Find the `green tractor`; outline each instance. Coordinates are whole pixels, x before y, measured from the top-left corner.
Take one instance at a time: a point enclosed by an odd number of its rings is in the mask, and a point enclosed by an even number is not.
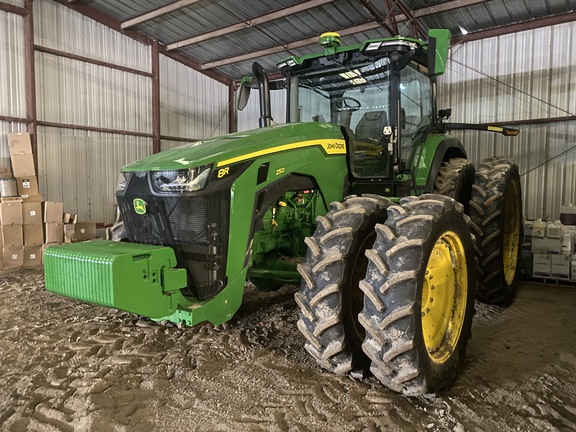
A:
[[[522,212],[518,167],[508,158],[491,158],[475,169],[460,142],[446,133],[449,129],[473,128],[515,135],[518,131],[497,126],[448,124],[449,110],[436,111],[436,77],[444,73],[450,38],[448,30],[430,30],[427,42],[402,36],[372,40],[344,48],[337,33],[326,33],[320,37],[321,53],[289,58],[279,63],[287,93],[287,124],[273,124],[270,109],[270,84],[262,68],[255,64],[254,71],[260,91],[260,128],[185,145],[124,166],[116,195],[126,234],[126,241],[96,241],[49,247],[45,253],[46,289],[59,294],[161,320],[192,326],[207,321],[216,325],[231,319],[240,307],[247,279],[261,290],[274,290],[286,283],[302,284],[295,297],[300,309],[299,329],[306,338],[305,348],[323,368],[336,373],[372,373],[388,388],[411,396],[436,391],[451,384],[461,367],[471,328],[475,297],[490,303],[509,304],[515,296]],[[239,92],[244,100],[250,85],[244,79]]]

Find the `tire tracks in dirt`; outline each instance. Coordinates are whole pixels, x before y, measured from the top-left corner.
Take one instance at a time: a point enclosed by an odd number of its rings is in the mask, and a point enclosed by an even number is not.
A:
[[[221,326],[204,325],[182,329],[145,320],[131,314],[84,304],[44,291],[41,271],[32,269],[0,274],[0,288],[3,296],[0,311],[0,431],[20,432],[121,431],[319,431],[329,430],[348,431],[446,431],[519,429],[529,431],[576,429],[576,411],[570,407],[575,398],[573,371],[576,366],[576,353],[562,353],[540,370],[523,369],[524,373],[505,380],[506,373],[496,374],[508,362],[482,350],[501,350],[499,338],[481,332],[485,328],[511,324],[515,328],[525,320],[529,305],[513,309],[487,310],[475,324],[470,364],[452,391],[439,397],[407,398],[384,389],[373,377],[359,380],[322,371],[303,348],[304,340],[296,328],[297,308],[292,297],[296,287],[284,287],[278,292],[257,294],[248,289],[242,307],[234,319]],[[571,326],[569,319],[560,325]]]

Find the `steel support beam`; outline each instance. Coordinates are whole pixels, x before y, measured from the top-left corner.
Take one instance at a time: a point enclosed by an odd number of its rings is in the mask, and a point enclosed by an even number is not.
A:
[[[255,51],[241,55],[203,64],[201,69],[208,69],[218,67],[229,64],[244,61],[263,56],[290,50],[317,43],[319,37],[315,36],[283,45],[274,46],[263,50]],[[361,25],[355,26],[340,30],[338,33],[342,36],[369,31],[380,27],[380,24],[372,21]]]
[[[28,14],[28,10],[25,8],[10,4],[4,2],[0,2],[0,11],[17,14],[17,15],[24,16]]]
[[[448,11],[480,4],[488,2],[492,0],[453,0],[440,3],[435,5],[417,9],[413,10],[413,14],[416,18],[420,17]],[[401,20],[405,21],[407,19],[404,15]],[[398,15],[399,18],[402,15]]]
[[[152,81],[152,89],[151,93],[152,99],[152,125],[153,145],[152,152],[153,154],[161,152],[161,127],[160,104],[160,73],[159,46],[158,41],[154,40],[151,46],[151,59]]]
[[[34,27],[33,0],[25,0],[25,7],[27,14],[23,17],[24,39],[24,47],[25,79],[26,87],[25,91],[27,119],[31,120],[27,123],[27,130],[30,134],[32,151],[36,172],[38,172],[37,130],[36,84],[35,77],[35,59],[34,36]]]
[[[136,31],[128,29],[122,30],[120,22],[89,6],[80,2],[69,3],[65,0],[53,0],[104,25],[146,45],[152,45],[152,38]],[[203,70],[200,64],[187,55],[173,52],[168,52],[165,45],[159,43],[159,52],[193,69],[198,71],[223,84],[228,85],[233,81],[229,77],[217,71],[213,71]]]
[[[236,88],[233,82],[228,87],[228,101],[229,99],[228,108],[229,112],[228,119],[228,133],[237,132],[237,112],[235,104],[235,100]]]
[[[34,49],[39,52],[50,54],[56,56],[75,60],[104,67],[121,71],[151,78],[153,77],[153,74],[151,73],[136,69],[130,68],[115,64],[90,58],[54,49],[35,45]]]
[[[413,11],[404,4],[403,0],[390,0],[394,7],[398,8],[402,12],[404,16],[410,23],[412,27],[412,37],[426,39],[427,35],[425,30],[419,23],[414,15]],[[389,13],[393,14],[392,8],[390,8]]]
[[[310,0],[288,7],[244,21],[225,27],[176,42],[167,45],[168,50],[178,49],[192,44],[204,41],[228,34],[278,19],[286,17],[296,13],[311,9],[335,1],[333,0]]]
[[[122,135],[127,136],[131,136],[149,138],[154,138],[152,134],[140,132],[120,130],[116,129],[104,128],[89,126],[46,121],[40,120],[36,122],[40,126],[59,128],[65,129],[80,130],[86,131],[106,133]]]
[[[485,30],[452,37],[451,41],[451,45],[499,36],[507,34],[529,30],[544,27],[576,21],[576,12],[567,13],[523,22],[510,25],[507,25]]]
[[[180,0],[156,9],[128,20],[121,23],[121,29],[126,29],[136,25],[153,19],[196,3],[201,0]]]
[[[12,116],[8,116],[0,115],[0,121],[11,122],[23,123],[27,124],[32,122],[33,121],[27,118],[16,117]]]

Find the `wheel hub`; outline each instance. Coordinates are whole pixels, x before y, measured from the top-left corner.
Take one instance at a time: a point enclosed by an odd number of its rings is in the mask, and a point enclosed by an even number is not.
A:
[[[467,271],[465,253],[461,240],[455,232],[445,232],[436,242],[430,254],[426,268],[421,301],[422,307],[421,316],[423,336],[427,351],[432,360],[439,363],[446,361],[455,348],[459,339],[464,319],[467,294]]]

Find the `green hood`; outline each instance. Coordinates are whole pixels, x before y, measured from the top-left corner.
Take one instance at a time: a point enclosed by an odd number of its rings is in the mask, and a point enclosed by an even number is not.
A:
[[[327,123],[310,122],[312,123],[295,123],[279,125],[226,135],[185,145],[153,155],[123,167],[122,172],[171,170],[200,166],[213,163],[217,165],[231,164],[243,160],[255,158],[264,154],[268,154],[290,150],[290,144],[297,144],[301,146],[314,145],[314,141],[329,140],[340,143],[344,140],[339,126]],[[336,153],[344,153],[344,148],[340,145]],[[323,147],[330,146],[330,143],[322,142]]]

